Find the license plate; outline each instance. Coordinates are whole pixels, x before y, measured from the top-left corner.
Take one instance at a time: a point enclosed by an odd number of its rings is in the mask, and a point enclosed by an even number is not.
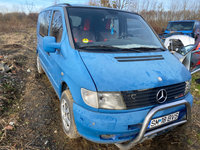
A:
[[[177,113],[170,114],[159,118],[153,119],[150,121],[148,128],[152,128],[163,125],[164,124],[177,120],[179,116],[179,112],[175,112]]]

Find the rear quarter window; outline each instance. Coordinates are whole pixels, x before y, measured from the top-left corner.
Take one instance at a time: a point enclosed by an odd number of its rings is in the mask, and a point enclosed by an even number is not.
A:
[[[40,12],[39,19],[39,33],[42,37],[47,36],[48,36],[49,22],[50,24],[51,15],[51,11],[46,11],[41,13]]]

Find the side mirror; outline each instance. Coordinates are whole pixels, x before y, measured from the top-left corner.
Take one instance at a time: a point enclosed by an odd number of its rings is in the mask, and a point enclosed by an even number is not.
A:
[[[43,39],[43,48],[46,52],[51,53],[53,53],[57,50],[55,49],[60,49],[61,48],[61,44],[60,43],[56,43],[56,41],[55,37],[51,36],[45,36]]]

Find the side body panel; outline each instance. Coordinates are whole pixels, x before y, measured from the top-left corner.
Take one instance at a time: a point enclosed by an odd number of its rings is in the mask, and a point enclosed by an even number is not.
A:
[[[56,51],[57,52],[48,54],[43,50],[43,39],[44,38],[39,35],[39,26],[38,24],[37,32],[38,42],[37,51],[39,55],[42,66],[44,70],[55,90],[59,98],[61,98],[62,90],[62,83],[66,83],[71,93],[74,100],[77,104],[85,106],[86,108],[93,109],[84,103],[81,97],[81,88],[86,88],[89,90],[96,91],[96,88],[92,79],[87,69],[80,56],[78,51],[73,49],[72,48],[69,41],[68,34],[68,30],[66,26],[66,22],[65,20],[66,16],[64,15],[64,11],[62,7],[53,7],[46,9],[52,11],[51,17],[52,19],[53,11],[57,10],[61,12],[62,16],[63,24],[63,34],[61,42],[61,49]],[[51,26],[51,21],[50,23],[49,30],[50,30]],[[48,35],[50,35],[50,31],[49,31]]]

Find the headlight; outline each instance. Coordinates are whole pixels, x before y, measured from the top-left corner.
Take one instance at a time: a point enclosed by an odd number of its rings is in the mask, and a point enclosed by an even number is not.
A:
[[[81,94],[83,99],[86,104],[90,106],[95,108],[110,109],[126,109],[126,107],[121,94],[120,92],[96,92],[87,90],[82,88],[81,90]]]
[[[126,108],[122,97],[121,93],[106,93],[100,92],[102,93],[98,93],[99,103],[99,108],[108,109],[124,109]]]
[[[190,92],[191,84],[191,80],[187,81],[186,80],[185,93],[184,92],[185,96],[187,94]]]
[[[99,104],[98,106],[98,99],[97,92],[92,91],[84,89],[85,88],[81,88],[81,94],[83,99],[86,104],[92,107],[97,108],[98,108]]]

